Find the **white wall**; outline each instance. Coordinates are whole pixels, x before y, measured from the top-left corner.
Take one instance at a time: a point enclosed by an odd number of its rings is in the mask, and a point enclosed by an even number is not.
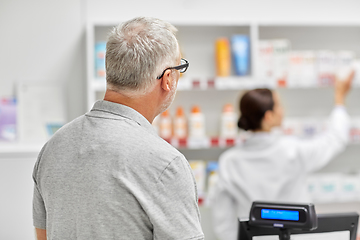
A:
[[[16,81],[49,81],[63,83],[65,87],[67,103],[66,102],[68,120],[73,119],[85,111],[85,31],[85,1],[79,0],[66,0],[58,1],[34,0],[30,1],[22,0],[0,0],[0,97],[14,96]],[[32,171],[36,158],[36,153],[30,154],[0,154],[0,239],[9,240],[34,239],[34,229],[32,223],[32,194],[33,188]]]
[[[32,222],[32,197],[33,191],[32,172],[36,158],[35,156],[23,158],[12,158],[4,159],[0,155],[0,192],[1,190],[0,199],[0,239],[7,240],[34,239],[34,228]]]
[[[14,84],[18,81],[47,81],[60,82],[64,84],[68,101],[66,104],[68,111],[68,120],[72,119],[84,112],[85,66],[85,2],[81,0],[70,0],[56,1],[36,0],[32,1],[20,0],[0,0],[0,7],[0,97],[11,96],[14,94]]]
[[[241,21],[286,22],[310,22],[331,22],[338,24],[349,22],[360,22],[360,18],[359,14],[360,4],[359,0],[344,0],[340,1],[336,0],[296,0],[292,1],[284,0],[220,0],[179,0],[175,1],[161,0],[154,0],[150,1],[142,0],[123,1],[113,0],[88,0],[88,19],[100,21],[105,19],[109,20],[128,19],[137,16],[152,16],[167,20],[177,21],[181,20],[183,22],[187,20],[191,22],[195,20],[208,22],[221,21],[223,22],[236,20]]]

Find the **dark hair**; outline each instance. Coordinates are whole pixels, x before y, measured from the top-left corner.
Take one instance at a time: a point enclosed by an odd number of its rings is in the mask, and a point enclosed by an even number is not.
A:
[[[239,106],[241,115],[238,121],[238,127],[245,130],[257,130],[261,129],[261,123],[266,111],[273,110],[274,104],[273,95],[271,90],[267,89],[255,89],[249,91],[244,94],[240,100]]]

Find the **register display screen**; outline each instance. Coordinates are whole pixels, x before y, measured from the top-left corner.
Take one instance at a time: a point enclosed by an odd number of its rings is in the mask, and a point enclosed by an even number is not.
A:
[[[299,212],[297,211],[286,210],[274,209],[261,209],[261,218],[264,219],[284,220],[293,221],[299,221]]]

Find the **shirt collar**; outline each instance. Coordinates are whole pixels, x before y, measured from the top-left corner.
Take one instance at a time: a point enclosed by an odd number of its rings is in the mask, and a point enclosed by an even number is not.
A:
[[[121,117],[126,118],[135,122],[139,125],[145,128],[151,132],[155,134],[156,134],[155,128],[152,125],[144,116],[132,108],[124,105],[108,101],[102,100],[100,100],[96,102],[91,110],[87,115],[95,115],[97,111],[98,112],[101,112],[105,114],[101,115],[105,118],[106,118],[106,114],[110,114],[114,116],[115,118],[117,117]]]

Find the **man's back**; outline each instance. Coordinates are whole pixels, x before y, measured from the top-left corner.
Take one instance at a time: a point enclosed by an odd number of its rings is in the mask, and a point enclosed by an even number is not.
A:
[[[43,149],[34,170],[34,178],[36,185],[34,197],[34,225],[40,228],[46,227],[48,239],[188,239],[202,239],[197,202],[196,189],[189,165],[184,157],[174,148],[157,136],[150,123],[141,115],[134,110],[126,106],[105,101],[98,101],[91,112],[75,120],[60,130],[46,145]],[[46,211],[46,218],[42,217]],[[183,200],[180,204],[178,198]]]

